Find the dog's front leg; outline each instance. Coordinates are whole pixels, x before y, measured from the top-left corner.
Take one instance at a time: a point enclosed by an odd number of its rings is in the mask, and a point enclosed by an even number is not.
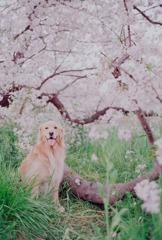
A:
[[[35,198],[37,198],[39,196],[40,188],[39,184],[38,184],[34,185],[34,186],[31,192],[32,194],[32,199]]]
[[[60,212],[64,212],[65,210],[65,208],[64,207],[60,205],[59,198],[58,194],[59,196],[58,187],[57,189],[55,188],[51,194],[50,196],[53,200],[56,206]]]

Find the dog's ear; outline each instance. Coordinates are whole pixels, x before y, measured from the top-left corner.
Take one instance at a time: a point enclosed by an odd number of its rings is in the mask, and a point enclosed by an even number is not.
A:
[[[40,142],[42,138],[42,126],[39,126],[37,138],[37,142]]]

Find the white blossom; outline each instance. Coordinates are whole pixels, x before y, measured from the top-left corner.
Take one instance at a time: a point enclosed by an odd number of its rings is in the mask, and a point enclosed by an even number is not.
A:
[[[119,129],[118,134],[119,139],[123,140],[121,139],[123,139],[127,141],[131,138],[131,131],[127,129]]]
[[[123,116],[123,111],[116,111],[115,107],[133,112],[141,107],[147,114],[152,110],[160,116],[162,112],[162,105],[158,99],[162,99],[162,83],[161,78],[162,72],[161,68],[162,56],[161,40],[162,36],[161,30],[158,25],[152,24],[132,7],[137,5],[144,13],[150,5],[151,10],[146,12],[153,21],[161,21],[161,10],[156,5],[158,1],[134,0],[127,2],[128,14],[125,9],[123,1],[104,0],[68,1],[64,4],[57,0],[55,5],[52,0],[44,1],[37,0],[27,1],[1,0],[0,9],[1,14],[0,19],[1,38],[0,45],[0,64],[1,68],[0,95],[0,102],[4,95],[10,93],[12,97],[9,108],[0,107],[0,118],[4,120],[12,119],[18,126],[18,130],[23,129],[22,134],[18,133],[20,141],[25,140],[24,147],[27,143],[27,136],[23,137],[26,131],[30,137],[39,123],[47,119],[55,119],[61,121],[60,113],[55,108],[57,104],[47,102],[53,96],[57,96],[69,114],[71,119],[85,119],[106,108],[110,107],[104,115],[96,120],[106,123],[110,122],[114,126],[120,126],[119,137],[128,141],[131,136],[131,131],[137,121],[130,116]],[[94,139],[107,138],[106,132],[91,131],[89,138]],[[120,73],[117,79],[115,75],[113,64],[118,64],[125,54],[130,56],[119,66]],[[129,41],[127,27],[128,22],[131,27],[131,45]],[[162,164],[161,152],[160,147],[157,153],[159,163]],[[26,126],[29,121],[30,128]],[[66,117],[66,111],[62,115]]]
[[[156,154],[157,158],[159,164],[162,165],[162,137],[154,143],[156,144],[154,145],[158,145],[157,146]]]
[[[104,130],[99,130],[96,126],[92,126],[88,134],[88,137],[93,140],[103,139],[107,139],[108,135],[108,134],[107,130],[102,131]]]
[[[128,150],[127,152],[126,150],[125,157],[126,159],[130,158],[133,153],[134,155],[134,151],[132,151]]]
[[[143,169],[144,170],[146,168],[146,164],[140,164],[136,167],[135,172],[137,173],[141,173]]]
[[[143,209],[148,212],[153,213],[158,213],[160,210],[160,195],[162,192],[158,185],[155,181],[149,182],[149,180],[145,179],[136,185],[134,189],[136,193],[137,197],[138,197],[145,202],[142,205],[142,209]]]

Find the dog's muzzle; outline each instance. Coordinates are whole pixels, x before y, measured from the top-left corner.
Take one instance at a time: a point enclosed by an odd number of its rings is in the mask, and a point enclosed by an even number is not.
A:
[[[51,133],[49,138],[46,137],[48,142],[50,146],[53,146],[55,144],[56,140],[57,139],[52,136],[51,137]],[[53,135],[53,134],[52,133],[52,135]]]

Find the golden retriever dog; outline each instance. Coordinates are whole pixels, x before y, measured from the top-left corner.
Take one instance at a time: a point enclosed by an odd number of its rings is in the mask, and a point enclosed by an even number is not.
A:
[[[62,180],[64,171],[65,148],[64,145],[64,131],[62,127],[58,124],[53,121],[48,121],[41,125],[39,128],[37,143],[36,144],[31,151],[27,156],[22,162],[18,170],[22,181],[28,180],[29,184],[34,184],[32,192],[32,197],[36,197],[42,192],[49,195],[54,201],[59,208],[62,213],[65,209],[60,205],[59,200],[58,194],[59,186]]]

